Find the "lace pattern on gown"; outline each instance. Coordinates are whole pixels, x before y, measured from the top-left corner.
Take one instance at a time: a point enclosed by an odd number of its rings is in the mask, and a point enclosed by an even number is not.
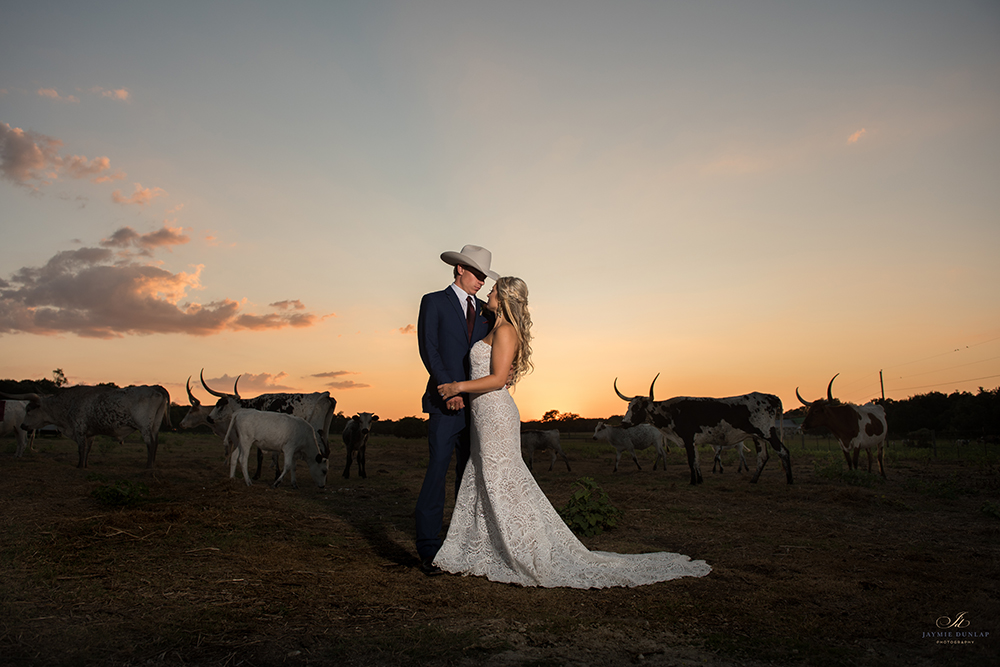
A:
[[[688,576],[704,576],[712,570],[705,562],[674,553],[621,554],[588,550],[569,529],[548,500],[521,458],[519,412],[507,388],[471,396],[472,427],[470,459],[465,470],[447,536],[433,562],[447,572],[485,576],[492,581],[514,583],[526,586],[592,588],[641,585]],[[481,340],[475,344],[470,354],[473,380],[489,374],[491,347]]]

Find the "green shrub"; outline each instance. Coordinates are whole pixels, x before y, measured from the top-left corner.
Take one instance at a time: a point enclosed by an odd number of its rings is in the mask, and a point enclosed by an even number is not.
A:
[[[592,478],[584,477],[574,483],[581,488],[574,492],[566,506],[559,510],[559,514],[574,533],[580,536],[591,536],[599,534],[606,529],[614,528],[623,512],[612,505],[607,495]]]
[[[144,483],[127,480],[119,480],[109,484],[102,484],[91,491],[91,496],[101,504],[111,506],[119,507],[135,505],[143,501],[149,492],[148,488]]]

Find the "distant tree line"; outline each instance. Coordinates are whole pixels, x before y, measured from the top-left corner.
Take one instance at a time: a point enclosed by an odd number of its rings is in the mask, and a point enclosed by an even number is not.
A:
[[[932,392],[900,400],[887,399],[874,401],[884,406],[891,437],[903,438],[909,434],[923,430],[928,430],[940,436],[971,439],[1000,436],[1000,387],[990,390],[980,387],[977,393],[959,392],[948,394]],[[592,433],[600,420],[616,426],[621,422],[621,415],[604,418],[586,418],[574,413],[563,413],[557,410],[549,410],[538,420],[530,420],[522,423],[523,429],[544,429],[557,428],[566,433]],[[34,380],[0,380],[0,391],[9,394],[23,394],[27,393],[56,394],[67,381],[62,369],[54,369],[53,377]],[[425,438],[427,434],[427,419],[410,415],[397,420],[380,419],[374,429],[376,434],[408,438]],[[331,425],[331,434],[342,432],[351,416],[341,412],[337,412]],[[187,411],[188,406],[171,403],[170,418],[175,429]],[[804,417],[805,407],[785,411],[785,416],[792,419]],[[102,386],[118,386],[113,383],[101,383]]]

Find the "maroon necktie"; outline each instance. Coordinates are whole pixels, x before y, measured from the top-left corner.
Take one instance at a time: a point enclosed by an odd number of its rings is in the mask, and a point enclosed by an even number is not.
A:
[[[475,324],[475,318],[476,314],[472,296],[467,296],[467,321],[468,337],[471,342],[471,339]]]

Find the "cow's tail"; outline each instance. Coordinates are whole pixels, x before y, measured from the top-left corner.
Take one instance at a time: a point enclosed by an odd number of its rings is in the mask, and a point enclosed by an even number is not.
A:
[[[233,414],[230,420],[229,426],[224,437],[225,458],[228,459],[230,456],[232,451],[230,448],[230,436],[235,427],[237,419],[236,420],[237,415]],[[238,436],[238,428],[237,430],[237,438]]]
[[[164,388],[164,405],[163,420],[166,424],[168,428],[172,429],[173,428],[170,417],[170,399],[169,394]]]

